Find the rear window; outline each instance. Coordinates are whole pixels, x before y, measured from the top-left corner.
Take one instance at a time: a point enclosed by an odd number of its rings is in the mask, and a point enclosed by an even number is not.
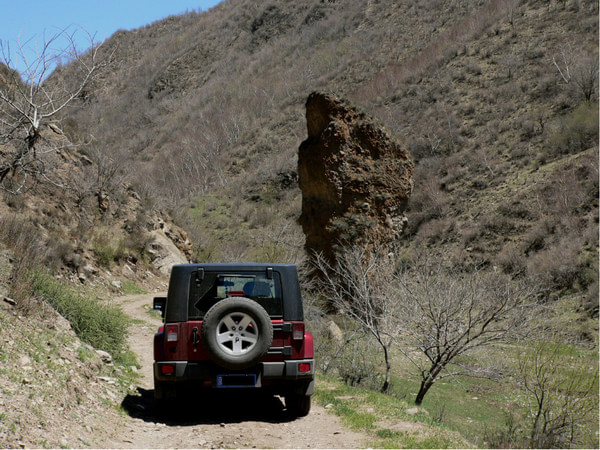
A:
[[[220,300],[230,297],[246,297],[254,300],[262,306],[272,318],[281,318],[283,314],[280,277],[278,272],[272,272],[272,278],[267,278],[266,272],[247,272],[236,274],[228,273],[206,272],[202,281],[198,282],[194,273],[190,283],[188,314],[189,320],[201,320],[209,309]]]

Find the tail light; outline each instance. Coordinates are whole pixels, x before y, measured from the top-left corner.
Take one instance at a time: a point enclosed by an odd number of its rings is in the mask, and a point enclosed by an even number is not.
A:
[[[303,340],[304,338],[304,324],[302,323],[295,323],[293,324],[292,335],[292,339],[295,340]]]
[[[298,366],[298,372],[303,373],[310,372],[311,369],[310,364],[311,363],[300,363]]]
[[[178,340],[178,325],[167,325],[166,328],[166,338],[167,342],[174,342]]]
[[[174,374],[174,366],[170,364],[166,364],[161,366],[161,373],[164,375],[170,375]]]

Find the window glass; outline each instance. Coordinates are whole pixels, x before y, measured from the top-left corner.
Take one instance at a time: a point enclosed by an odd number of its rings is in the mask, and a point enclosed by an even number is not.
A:
[[[282,308],[280,276],[277,272],[273,272],[273,277],[268,279],[265,272],[252,272],[236,274],[223,274],[212,272],[206,272],[203,280],[199,284],[194,273],[190,285],[189,319],[202,319],[207,311],[220,300],[230,297],[245,297],[254,300],[262,306],[271,317],[281,317],[283,313]]]

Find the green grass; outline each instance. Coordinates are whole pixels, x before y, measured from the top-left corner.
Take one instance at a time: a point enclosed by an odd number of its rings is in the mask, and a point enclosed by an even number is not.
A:
[[[206,196],[197,199],[196,206],[190,210],[190,215],[200,225],[208,228],[212,228],[216,235],[220,237],[234,237],[238,231],[247,229],[245,214],[240,215],[239,207],[234,205],[231,199],[226,197],[212,196],[214,197]]]
[[[125,280],[123,281],[122,282],[122,289],[123,295],[132,295],[145,294],[148,292],[140,286],[134,281],[129,280]]]
[[[42,298],[46,301],[70,322],[71,326],[80,339],[96,348],[109,352],[117,362],[131,363],[132,356],[126,349],[126,341],[129,319],[120,309],[94,298],[85,297],[73,289],[58,282],[42,271],[35,271],[30,276],[30,282],[34,295]]]
[[[599,115],[597,102],[592,102],[588,103],[584,102],[579,105],[563,117],[561,119],[556,129],[549,139],[549,149],[553,156],[564,154],[574,154],[594,146],[598,139],[598,125]]]
[[[100,265],[106,268],[110,268],[114,262],[118,259],[121,253],[118,245],[113,243],[109,237],[105,234],[94,237],[92,244],[92,249],[95,255],[97,260]]]
[[[487,349],[488,357],[495,359],[503,375],[496,381],[481,378],[461,377],[447,378],[437,382],[427,394],[417,414],[411,415],[406,414],[406,409],[415,407],[414,402],[420,381],[402,359],[397,359],[390,395],[383,395],[377,392],[351,388],[326,377],[317,391],[316,398],[319,403],[332,405],[331,409],[350,427],[367,432],[373,436],[373,446],[382,448],[395,447],[427,448],[472,445],[478,447],[503,444],[509,430],[509,423],[516,431],[514,443],[525,442],[531,426],[529,406],[532,398],[523,391],[519,377],[513,374],[512,369],[516,367],[520,358],[536,346],[534,342]],[[555,364],[559,369],[555,375],[558,388],[579,376],[583,376],[582,387],[590,384],[597,375],[598,359],[597,349],[574,345],[560,344]],[[581,446],[593,448],[598,447],[598,396],[591,400],[596,403],[596,410],[578,422],[580,433],[577,441]],[[397,420],[421,422],[436,431],[433,435],[415,436],[385,424]],[[460,434],[469,444],[459,444],[452,431]]]
[[[200,261],[211,261],[221,259],[222,248],[240,242],[248,242],[248,228],[243,216],[233,204],[231,200],[225,196],[216,196],[205,196],[197,198],[195,206],[190,209],[189,214],[192,220],[201,231],[202,235],[210,237],[203,242],[199,242],[198,253],[195,258]]]
[[[162,321],[162,313],[158,310],[153,309],[152,307],[148,307],[146,310],[146,313],[151,317]]]
[[[283,213],[270,204],[271,199],[268,195],[261,191],[260,200],[245,200],[239,197],[233,197],[225,191],[219,195],[203,196],[197,198],[194,205],[189,211],[189,215],[198,233],[196,261],[219,261],[225,259],[230,259],[251,261],[288,262],[293,257],[290,253],[291,244],[285,240],[290,240],[289,231],[280,236],[281,228],[285,224],[281,221]]]
[[[506,409],[511,403],[509,399],[505,397],[503,387],[500,383],[489,380],[460,377],[453,380],[448,379],[437,382],[427,394],[421,406],[427,413],[430,420],[441,423],[450,428],[457,431],[476,445],[482,445],[482,430],[492,431],[503,427],[506,416]],[[392,383],[392,394],[405,398],[412,403],[419,388],[419,380],[403,377],[394,377]]]
[[[348,387],[341,382],[332,378],[319,375],[316,385],[315,401],[322,405],[329,405],[329,410],[341,417],[343,423],[353,429],[367,434],[369,438],[367,445],[374,448],[462,448],[468,446],[468,442],[461,438],[457,433],[442,425],[436,423],[428,416],[423,414],[411,415],[405,411],[413,406],[405,400],[365,389]]]

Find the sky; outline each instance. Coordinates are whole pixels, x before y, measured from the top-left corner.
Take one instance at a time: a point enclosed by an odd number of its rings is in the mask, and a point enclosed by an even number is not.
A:
[[[11,51],[12,67],[22,72],[23,67],[15,53],[19,41],[27,47],[32,57],[36,48],[40,51],[45,37],[53,36],[65,28],[70,32],[75,32],[74,38],[79,49],[83,51],[89,48],[90,41],[87,33],[91,34],[96,42],[100,42],[109,37],[119,29],[129,30],[137,28],[169,16],[192,11],[206,11],[221,0],[0,0],[0,40],[4,46],[9,43]]]

